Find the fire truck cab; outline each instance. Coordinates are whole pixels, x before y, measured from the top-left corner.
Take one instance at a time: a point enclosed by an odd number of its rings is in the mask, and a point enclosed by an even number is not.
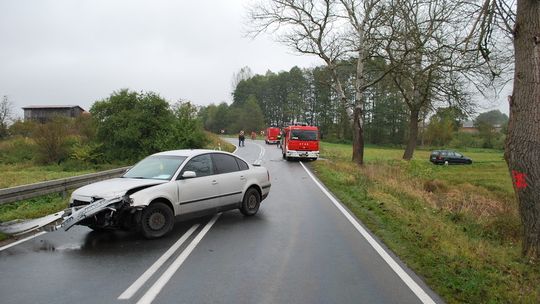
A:
[[[283,158],[290,160],[294,158],[313,160],[316,160],[319,156],[319,132],[317,127],[304,125],[292,125],[283,129],[282,144],[281,146]]]
[[[281,131],[280,128],[274,127],[270,127],[266,129],[266,135],[265,140],[266,144],[275,144],[279,142],[278,135],[279,135]]]

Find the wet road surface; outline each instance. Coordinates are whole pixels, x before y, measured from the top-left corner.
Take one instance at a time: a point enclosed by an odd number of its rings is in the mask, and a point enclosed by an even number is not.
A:
[[[66,233],[62,230],[44,234],[0,252],[0,303],[258,303],[426,303],[442,301],[409,270],[396,261],[426,296],[421,296],[405,283],[322,191],[299,162],[285,162],[275,145],[265,145],[263,141],[246,140],[246,146],[238,149],[236,153],[251,163],[262,156],[262,165],[269,169],[272,182],[270,194],[255,217],[243,217],[239,211],[230,211],[217,216],[210,216],[185,222],[177,222],[172,233],[159,240],[146,240],[136,233],[118,232],[93,232],[85,227],[77,226]]]

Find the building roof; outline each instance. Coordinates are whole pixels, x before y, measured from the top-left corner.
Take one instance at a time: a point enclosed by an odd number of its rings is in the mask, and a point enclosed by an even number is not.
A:
[[[22,109],[66,109],[79,108],[83,111],[85,111],[83,108],[77,105],[32,105],[28,106],[22,107]]]

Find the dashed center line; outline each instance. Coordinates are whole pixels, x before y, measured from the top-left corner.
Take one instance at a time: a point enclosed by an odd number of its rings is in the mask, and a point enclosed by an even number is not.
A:
[[[161,276],[149,289],[144,295],[136,304],[145,304],[152,303],[153,301],[167,283],[172,277],[187,258],[210,229],[217,220],[221,214],[220,212],[213,217],[186,248],[176,259],[169,267]]]
[[[144,284],[178,249],[191,235],[199,226],[199,224],[195,224],[183,235],[182,235],[178,241],[174,244],[148,269],[130,286],[117,298],[120,300],[126,300],[131,298]]]

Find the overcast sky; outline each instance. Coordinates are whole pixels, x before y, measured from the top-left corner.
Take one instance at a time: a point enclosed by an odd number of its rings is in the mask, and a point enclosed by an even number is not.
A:
[[[244,37],[245,8],[249,0],[215,0],[203,1],[181,0],[88,0],[0,0],[0,95],[7,95],[15,106],[17,115],[22,116],[21,107],[29,105],[62,104],[79,105],[88,111],[94,101],[106,98],[114,91],[123,88],[141,91],[153,91],[172,102],[182,99],[190,100],[199,105],[231,101],[231,76],[245,66],[249,66],[254,73],[264,73],[268,70],[277,71],[288,70],[294,66],[311,67],[322,63],[315,57],[295,55],[292,51],[274,41],[268,36],[260,36],[254,40]],[[494,107],[508,113],[504,100],[485,108]]]

